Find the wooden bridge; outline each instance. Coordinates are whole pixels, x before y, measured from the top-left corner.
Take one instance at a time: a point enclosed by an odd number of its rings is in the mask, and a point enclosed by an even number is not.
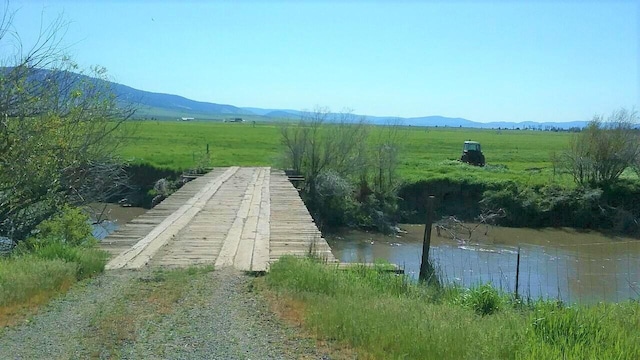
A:
[[[302,255],[312,254],[332,262],[336,260],[294,187],[283,172],[266,167],[230,167],[217,169],[188,183],[158,205],[119,229],[101,241],[101,247],[114,255],[107,265],[107,269],[127,268],[134,269],[148,265],[155,266],[186,266],[198,264],[212,264],[217,267],[230,266],[246,271],[268,271],[270,263],[283,255]]]

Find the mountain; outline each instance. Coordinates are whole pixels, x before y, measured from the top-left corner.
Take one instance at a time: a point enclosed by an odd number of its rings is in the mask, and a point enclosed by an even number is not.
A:
[[[247,117],[252,120],[259,120],[268,121],[282,119],[297,120],[306,112],[292,109],[269,109],[253,107],[238,107],[231,105],[196,101],[177,95],[150,92],[137,89],[121,84],[93,78],[81,74],[66,73],[66,78],[72,81],[89,80],[101,86],[109,86],[114,92],[120,101],[131,103],[139,109],[135,115],[139,118],[173,119],[183,117],[194,117],[198,119],[216,119],[220,120],[232,116]],[[566,129],[577,127],[581,128],[587,125],[588,121],[554,122],[496,122],[482,123],[462,118],[452,118],[441,116],[431,116],[404,118],[389,116],[370,116],[364,115],[369,122],[379,125],[392,124],[398,124],[409,126],[467,127],[472,128],[521,128],[547,129],[552,127]],[[35,70],[32,75],[32,79],[41,80],[53,74],[48,70]],[[10,68],[0,67],[0,74],[7,72]]]
[[[116,94],[120,99],[145,106],[177,111],[185,112],[185,116],[190,113],[205,114],[218,114],[222,115],[239,114],[245,114],[246,110],[230,105],[195,101],[176,95],[149,92],[136,89],[117,83],[111,83],[111,87]]]

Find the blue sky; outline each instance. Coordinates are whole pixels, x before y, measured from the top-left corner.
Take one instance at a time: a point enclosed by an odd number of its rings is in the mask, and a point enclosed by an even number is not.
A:
[[[366,1],[343,2],[301,1],[270,2],[138,1],[12,1],[9,7],[17,11],[13,27],[25,44],[30,44],[36,36],[42,20],[46,24],[62,13],[70,23],[64,40],[73,58],[82,66],[105,65],[113,80],[143,90],[177,94],[196,100],[244,106],[271,108],[310,109],[318,105],[337,110],[348,108],[359,114],[408,117],[432,115],[467,118],[476,121],[561,121],[588,120],[595,114],[608,113],[621,107],[640,109],[640,1],[559,2],[497,1],[492,2]]]

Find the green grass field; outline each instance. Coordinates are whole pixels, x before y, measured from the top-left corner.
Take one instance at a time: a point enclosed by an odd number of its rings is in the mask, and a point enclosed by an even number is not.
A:
[[[527,184],[545,184],[551,181],[570,183],[570,178],[554,176],[550,156],[552,152],[562,151],[568,144],[571,135],[567,133],[528,131],[442,128],[403,127],[401,131],[403,141],[399,171],[402,178],[407,181],[447,177],[464,178],[478,181],[513,180]],[[176,169],[186,169],[198,165],[209,143],[211,166],[267,166],[282,167],[282,147],[280,143],[280,124],[259,122],[254,126],[251,122],[239,123],[155,121],[131,122],[126,129],[131,132],[120,154],[127,160],[138,163],[144,162],[155,166]],[[472,167],[455,161],[460,157],[463,140],[481,141],[488,165],[484,168]],[[380,127],[374,127],[374,131],[379,131]]]

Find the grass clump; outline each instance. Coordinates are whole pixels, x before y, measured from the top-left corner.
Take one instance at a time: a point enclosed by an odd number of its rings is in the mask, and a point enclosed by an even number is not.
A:
[[[14,304],[23,300],[36,297],[42,293],[55,292],[66,289],[75,282],[75,276],[76,270],[74,264],[65,262],[61,260],[49,260],[43,259],[33,256],[25,256],[12,259],[0,260],[0,306],[5,306]]]
[[[640,325],[640,304],[636,302],[615,304],[601,304],[589,306],[560,307],[544,303],[529,313],[529,325],[527,329],[527,341],[523,345],[523,352],[528,354],[530,358],[543,358],[548,359],[559,358],[582,359],[635,359],[640,358],[640,335],[637,330]]]
[[[88,247],[76,247],[68,245],[64,243],[56,242],[52,242],[36,249],[33,254],[39,258],[51,260],[61,260],[75,265],[76,271],[76,276],[77,280],[82,280],[96,275],[103,272],[105,266],[109,256],[107,252],[96,248]]]
[[[494,287],[489,284],[484,284],[475,288],[464,290],[457,299],[459,304],[472,310],[479,315],[484,316],[493,314],[500,310],[504,305],[505,299]]]
[[[301,323],[324,340],[332,340],[351,347],[364,359],[416,359],[429,358],[474,359],[552,359],[561,358],[574,359],[597,358],[625,359],[640,358],[640,304],[633,302],[582,307],[567,307],[561,304],[542,301],[530,303],[526,306],[513,301],[486,284],[470,290],[422,285],[408,281],[403,277],[364,267],[344,271],[307,259],[285,257],[273,264],[265,280],[268,287],[277,293],[279,300],[303,304]]]

